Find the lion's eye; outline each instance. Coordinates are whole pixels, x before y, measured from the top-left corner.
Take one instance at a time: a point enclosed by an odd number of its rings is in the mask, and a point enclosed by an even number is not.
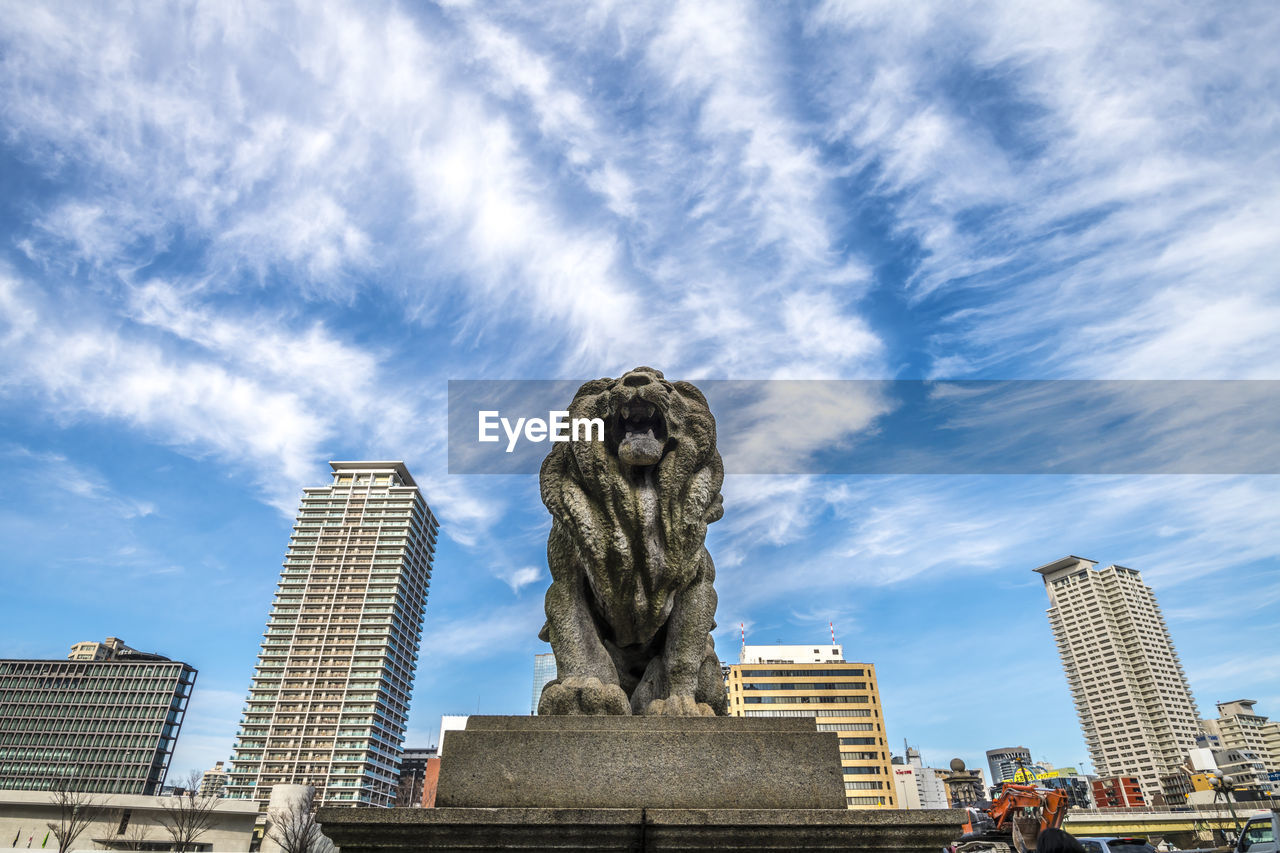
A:
[[[674,387],[670,383],[665,381],[659,382],[665,391],[670,392],[674,390]]]

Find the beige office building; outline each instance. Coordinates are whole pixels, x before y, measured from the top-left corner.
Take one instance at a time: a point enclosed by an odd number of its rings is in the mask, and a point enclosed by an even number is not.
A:
[[[224,797],[257,800],[264,810],[275,785],[314,785],[318,804],[395,806],[403,743],[438,525],[414,480],[401,462],[332,462],[333,482],[327,486],[305,489],[241,723]]]
[[[897,800],[874,664],[845,662],[841,645],[809,646],[791,645],[745,646],[738,664],[729,667],[728,679],[730,714],[743,717],[784,716],[815,717],[818,730],[837,732],[847,805],[851,808],[897,808]]]
[[[1035,569],[1043,578],[1050,602],[1048,615],[1095,772],[1101,777],[1136,777],[1148,803],[1158,803],[1162,794],[1160,777],[1176,772],[1195,743],[1200,727],[1195,702],[1154,594],[1137,571],[1117,565],[1098,570],[1096,561],[1070,556]]]

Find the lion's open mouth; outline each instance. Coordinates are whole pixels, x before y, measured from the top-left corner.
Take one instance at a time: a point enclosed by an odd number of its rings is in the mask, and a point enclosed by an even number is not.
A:
[[[667,437],[666,420],[660,408],[640,398],[634,398],[618,407],[613,420],[613,431],[617,446],[617,453],[620,460],[634,466],[654,465],[661,459]]]

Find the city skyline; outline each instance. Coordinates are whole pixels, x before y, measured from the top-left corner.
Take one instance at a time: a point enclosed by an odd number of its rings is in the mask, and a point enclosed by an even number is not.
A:
[[[1279,67],[1280,17],[1264,8],[1185,5],[957,8],[937,1],[904,12],[834,1],[813,6],[698,4],[508,8],[341,3],[246,8],[13,5],[0,20],[0,97],[6,106],[0,161],[0,454],[10,487],[0,492],[1,578],[12,602],[0,627],[0,658],[64,658],[69,644],[116,636],[200,670],[172,766],[180,772],[228,759],[302,489],[325,480],[329,459],[404,459],[442,525],[406,743],[430,746],[443,714],[528,713],[531,656],[540,652],[548,518],[534,476],[450,476],[445,445],[449,379],[593,379],[649,363],[677,379],[1265,379],[1280,376],[1276,103],[1264,84]],[[1067,553],[1089,553],[1140,571],[1158,596],[1202,715],[1243,696],[1280,718],[1275,606],[1280,600],[1280,484],[1275,476],[748,476],[726,471],[723,519],[707,531],[719,598],[715,647],[731,662],[744,626],[749,644],[825,642],[831,622],[848,658],[875,662],[891,745],[907,737],[931,766],[986,766],[984,750],[1021,743],[1036,757],[1091,771],[1033,568]],[[878,429],[877,413],[838,399],[802,412],[781,398],[751,413],[756,451],[809,457]],[[995,684],[1017,684],[1036,721],[1012,726]]]

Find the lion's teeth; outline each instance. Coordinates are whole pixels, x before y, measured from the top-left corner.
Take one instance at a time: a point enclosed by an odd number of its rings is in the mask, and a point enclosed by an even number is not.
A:
[[[650,429],[647,429],[646,433],[649,438],[653,439],[655,438],[654,433],[652,428],[648,428]]]

